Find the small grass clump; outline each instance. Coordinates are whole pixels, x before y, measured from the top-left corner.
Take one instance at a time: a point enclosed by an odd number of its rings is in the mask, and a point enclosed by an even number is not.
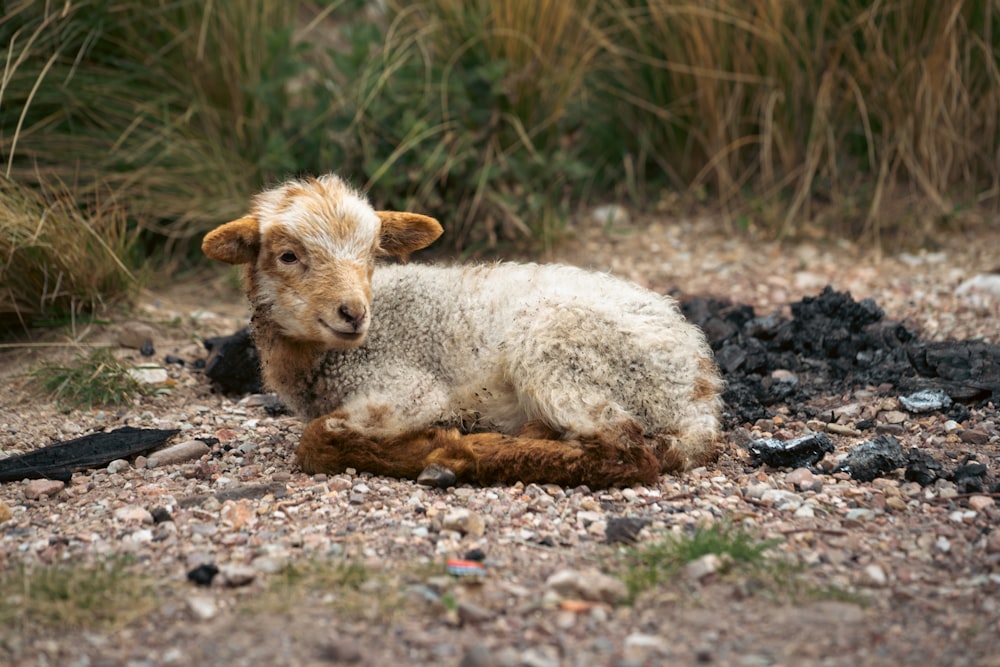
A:
[[[708,526],[701,526],[689,533],[669,537],[662,541],[627,550],[622,557],[624,568],[621,577],[627,588],[630,602],[646,591],[677,580],[684,566],[706,555],[713,554],[719,557],[723,567],[720,574],[732,580],[745,595],[760,594],[790,601],[813,600],[830,600],[860,604],[866,604],[865,598],[857,593],[832,586],[815,584],[803,575],[803,567],[789,560],[769,556],[768,551],[782,541],[778,539],[765,540],[744,528],[728,522],[719,522]]]
[[[302,564],[290,564],[272,578],[264,591],[246,601],[242,607],[243,612],[251,615],[265,613],[286,613],[305,605],[323,604],[335,609],[340,616],[370,621],[386,621],[403,612],[405,586],[393,573],[377,572],[354,560],[338,559],[329,561],[314,561]]]
[[[130,373],[131,366],[120,361],[107,348],[96,348],[88,355],[78,354],[74,360],[66,364],[55,362],[45,362],[28,374],[32,380],[55,401],[67,407],[87,407],[113,405],[131,405],[136,396],[146,392],[146,387]]]
[[[738,571],[755,575],[770,572],[772,577],[783,577],[789,573],[767,560],[766,552],[781,541],[763,540],[743,528],[722,522],[710,525],[699,527],[689,534],[669,537],[662,541],[628,550],[624,555],[625,569],[622,578],[633,601],[640,593],[658,585],[675,579],[684,566],[708,554],[714,554],[721,557],[729,570]]]
[[[72,564],[32,567],[21,565],[11,567],[0,573],[0,627],[29,632],[37,629],[60,630],[111,630],[119,628],[150,613],[156,606],[156,594],[151,583],[145,578],[130,571],[127,563],[120,559],[102,563],[79,565]]]

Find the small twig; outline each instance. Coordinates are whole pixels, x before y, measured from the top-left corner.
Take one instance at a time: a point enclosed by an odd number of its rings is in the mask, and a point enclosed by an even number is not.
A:
[[[686,492],[667,497],[661,497],[655,498],[651,497],[644,500],[640,505],[651,505],[656,503],[667,502],[690,499],[694,496],[693,492]]]
[[[63,342],[26,342],[24,343],[6,343],[0,344],[0,349],[37,348],[81,347],[90,348],[109,348],[114,347],[104,343]]]
[[[850,534],[846,531],[834,529],[814,528],[794,528],[778,531],[783,535],[789,535],[797,533],[811,532],[836,536],[845,536]]]
[[[972,492],[970,493],[963,493],[953,496],[945,498],[946,497],[940,497],[928,499],[925,499],[925,502],[940,503],[950,502],[952,501],[970,498],[974,496],[983,496],[993,498],[995,499],[1000,498],[1000,492]]]

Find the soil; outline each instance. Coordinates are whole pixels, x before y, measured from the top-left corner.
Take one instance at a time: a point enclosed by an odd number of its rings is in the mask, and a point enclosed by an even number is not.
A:
[[[224,271],[147,292],[136,312],[70,331],[49,332],[42,342],[114,346],[121,357],[167,369],[165,390],[125,408],[64,409],[33,393],[22,374],[40,360],[68,354],[63,345],[9,347],[0,353],[0,451],[9,457],[83,435],[122,428],[181,429],[170,443],[199,442],[205,452],[173,464],[156,451],[74,474],[67,485],[43,492],[39,481],[13,481],[0,486],[0,568],[82,565],[127,555],[129,571],[150,580],[156,602],[142,616],[103,626],[50,623],[28,616],[0,627],[0,663],[15,665],[531,665],[891,665],[902,664],[1000,665],[1000,420],[997,413],[997,344],[1000,340],[1000,297],[955,291],[965,280],[1000,267],[1000,229],[985,227],[937,239],[933,250],[882,256],[842,242],[763,242],[707,221],[643,220],[609,229],[582,221],[567,240],[541,259],[611,271],[681,299],[688,315],[705,328],[727,377],[726,450],[717,464],[643,488],[594,490],[533,486],[436,489],[361,473],[310,477],[295,469],[291,453],[303,425],[263,394],[226,394],[204,376],[205,339],[231,334],[244,326],[248,309]],[[627,577],[635,552],[722,521],[773,542],[765,557],[780,569],[703,559],[629,600],[606,590],[609,580]],[[354,582],[330,573],[345,564],[362,564],[366,576]],[[120,344],[149,336],[156,350],[150,357]],[[456,557],[481,563],[450,573],[443,565]],[[567,570],[575,588],[555,583]]]

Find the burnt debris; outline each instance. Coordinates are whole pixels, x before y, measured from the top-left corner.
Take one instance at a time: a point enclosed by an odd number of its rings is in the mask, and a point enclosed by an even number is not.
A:
[[[683,303],[684,314],[705,331],[728,385],[724,394],[726,427],[731,427],[769,416],[768,407],[781,403],[801,403],[816,397],[849,391],[854,387],[890,384],[923,410],[946,409],[951,402],[975,402],[995,398],[1000,392],[1000,346],[975,340],[926,343],[901,323],[885,319],[883,311],[870,299],[855,302],[850,294],[827,287],[817,297],[807,297],[791,305],[791,318],[757,315],[752,307],[708,298],[692,298]]]
[[[169,438],[178,433],[179,429],[145,429],[126,426],[107,432],[92,433],[78,438],[49,445],[24,454],[12,456],[0,461],[0,483],[30,479],[44,478],[68,481],[74,472],[103,467],[117,459],[124,459],[149,452],[163,445]]]
[[[821,433],[814,433],[787,440],[782,440],[775,438],[766,438],[750,441],[748,448],[752,463],[756,465],[766,465],[777,468],[784,467],[793,468],[810,466],[814,465],[823,458],[826,454],[834,451],[834,444],[829,437]]]
[[[253,342],[249,328],[245,327],[231,335],[208,338],[203,342],[209,354],[205,367],[205,375],[227,394],[243,394],[260,393],[262,386],[259,354]]]

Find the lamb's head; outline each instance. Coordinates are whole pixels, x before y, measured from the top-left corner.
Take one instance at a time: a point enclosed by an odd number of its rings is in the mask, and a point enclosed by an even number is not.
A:
[[[208,257],[231,264],[246,264],[244,284],[251,302],[258,311],[263,311],[285,337],[319,345],[327,349],[349,350],[360,346],[365,339],[371,319],[371,280],[378,255],[404,256],[433,242],[443,231],[437,220],[417,214],[374,210],[362,195],[332,173],[313,179],[288,181],[255,197],[249,215],[220,226],[206,235],[201,248]]]

